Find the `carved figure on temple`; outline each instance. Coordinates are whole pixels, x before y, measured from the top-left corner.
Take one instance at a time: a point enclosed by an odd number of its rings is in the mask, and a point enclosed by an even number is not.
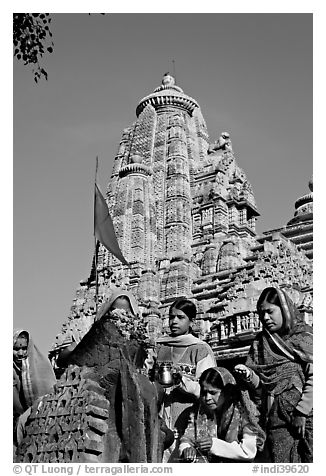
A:
[[[263,450],[265,435],[258,422],[258,411],[255,405],[250,399],[248,391],[240,388],[233,375],[224,367],[214,367],[204,371],[199,380],[201,392],[199,401],[188,412],[188,423],[180,443],[179,452],[183,462],[213,463],[218,462],[229,462],[233,461],[244,462],[252,461],[255,457],[258,449]]]
[[[188,407],[189,407],[199,398],[200,390],[198,379],[204,370],[215,365],[215,359],[212,351],[209,345],[193,335],[191,332],[191,326],[196,317],[196,306],[189,300],[181,297],[176,299],[169,309],[169,325],[171,333],[166,337],[162,337],[157,340],[157,349],[156,370],[164,366],[170,369],[172,376],[170,382],[166,387],[164,400],[163,417],[168,427],[174,430],[178,436],[185,423],[180,414]],[[171,461],[169,462],[177,461],[179,457],[177,450],[178,444],[178,439],[175,445],[165,452],[164,462]]]
[[[200,268],[201,268],[204,254],[200,251],[196,253],[194,257],[194,263]]]
[[[125,275],[121,269],[114,272],[111,279],[111,283],[117,287],[124,288],[128,286],[129,284],[129,277]]]
[[[245,180],[242,186],[242,194],[244,197],[245,198],[250,197],[248,196],[253,195],[252,187],[250,183],[246,180]]]
[[[244,251],[241,246],[241,242],[234,237],[225,240],[220,248],[218,256],[217,265],[217,271],[221,271],[227,269],[234,269],[244,264],[245,264],[244,257]]]
[[[240,188],[239,184],[235,184],[231,189],[230,188],[229,195],[231,199],[239,200],[240,196]]]
[[[266,462],[287,463],[313,462],[312,449],[312,415],[313,401],[312,397],[313,383],[312,356],[312,328],[305,323],[303,317],[285,291],[274,287],[268,287],[263,290],[257,302],[257,311],[264,330],[258,334],[252,345],[245,365],[239,364],[235,367],[235,371],[248,386],[260,403],[261,414],[264,418],[264,424],[267,434],[267,441],[264,458]]]
[[[249,314],[245,314],[241,319],[241,330],[245,331],[249,330],[250,322]]]
[[[228,151],[233,151],[232,146],[232,144],[230,138],[230,134],[227,132],[222,132],[218,140],[214,142],[215,143],[209,145],[208,152],[208,154],[212,154],[219,150]]]
[[[221,186],[225,186],[226,182],[226,178],[224,173],[220,172],[219,171],[216,175],[215,180],[216,183]]]
[[[218,249],[217,245],[211,244],[205,249],[202,265],[202,271],[204,275],[211,274],[216,272]]]

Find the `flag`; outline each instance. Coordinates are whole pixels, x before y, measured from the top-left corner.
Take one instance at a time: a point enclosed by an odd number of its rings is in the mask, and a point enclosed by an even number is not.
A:
[[[101,242],[103,246],[125,265],[129,266],[129,263],[125,259],[120,249],[114,229],[113,221],[110,215],[108,207],[104,198],[97,184],[95,182],[94,210],[94,233],[96,238]]]

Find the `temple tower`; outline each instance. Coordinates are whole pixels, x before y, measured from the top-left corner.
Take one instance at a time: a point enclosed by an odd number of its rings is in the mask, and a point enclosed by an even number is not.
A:
[[[194,327],[201,336],[210,342],[218,358],[229,362],[244,356],[259,326],[254,304],[263,286],[274,284],[295,287],[297,303],[303,306],[307,321],[312,321],[312,193],[301,197],[295,204],[295,216],[282,228],[257,236],[255,224],[259,215],[252,187],[244,172],[240,167],[228,132],[222,132],[214,142],[210,142],[205,122],[198,103],[181,89],[170,74],[166,73],[159,87],[138,102],[135,122],[123,131],[106,192],[106,197],[121,250],[130,266],[124,266],[100,244],[97,267],[99,280],[98,305],[109,296],[113,285],[131,290],[137,298],[144,319],[154,338],[167,328],[169,304],[178,296],[186,296],[196,302],[198,313]],[[68,317],[51,351],[54,358],[57,350],[74,340],[78,341],[88,330],[94,320],[95,310],[95,259],[87,280],[81,281]]]
[[[121,267],[119,262],[101,247],[100,254],[104,268],[110,268],[114,274],[121,272],[128,277],[129,284],[138,295],[137,288],[143,283],[143,274],[150,270],[156,277],[157,288],[139,298],[145,301],[161,301],[167,297],[171,298],[181,294],[187,295],[191,294],[192,216],[192,189],[194,185],[194,176],[208,149],[208,137],[206,125],[197,102],[185,94],[181,88],[175,84],[175,79],[168,73],[163,76],[162,84],[140,101],[136,109],[137,120],[132,126],[124,131],[114,163],[113,172],[107,190],[107,197],[120,247],[125,257],[131,264],[130,268]],[[160,282],[166,283],[169,282],[169,291],[161,293]]]

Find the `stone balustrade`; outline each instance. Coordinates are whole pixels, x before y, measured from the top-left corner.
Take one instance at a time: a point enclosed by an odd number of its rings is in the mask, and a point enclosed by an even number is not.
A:
[[[257,312],[247,312],[247,313],[230,316],[220,320],[215,324],[211,330],[211,335],[209,342],[212,347],[215,345],[232,340],[237,340],[242,341],[254,336],[262,328]]]

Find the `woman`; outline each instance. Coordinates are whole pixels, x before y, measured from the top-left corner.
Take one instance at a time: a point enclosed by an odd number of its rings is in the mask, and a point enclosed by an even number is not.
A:
[[[102,306],[97,314],[95,318],[95,322],[101,319],[105,319],[109,317],[110,313],[115,310],[120,309],[127,313],[137,316],[140,314],[139,308],[135,299],[131,292],[117,288],[113,290],[113,291],[110,297]],[[75,341],[73,343],[66,347],[61,350],[58,356],[56,363],[58,366],[62,368],[66,366],[69,360],[69,357],[73,351],[77,346],[79,342]]]
[[[20,329],[14,331],[13,338],[13,405],[14,427],[14,438],[16,442],[16,429],[19,416],[23,414],[39,397],[52,392],[56,380],[54,372],[49,359],[42,354],[35,345],[28,331]]]
[[[275,287],[267,287],[261,294],[257,303],[257,310],[264,330],[258,334],[251,347],[246,365],[236,365],[235,370],[242,380],[247,382],[249,388],[255,389],[256,395],[260,392],[261,413],[267,435],[267,450],[273,462],[287,463],[292,462],[312,462],[312,413],[313,401],[312,397],[313,383],[312,358],[312,328],[305,323],[303,318],[288,295],[282,290]]]
[[[222,367],[214,367],[204,371],[199,380],[201,390],[199,403],[194,406],[189,415],[188,425],[181,439],[179,450],[183,462],[230,462],[234,461],[247,462],[254,460],[258,448],[263,448],[265,436],[258,423],[258,412],[256,407],[249,397],[248,391],[239,389],[232,374],[226,369]]]
[[[166,388],[165,398],[163,404],[162,415],[168,427],[174,430],[176,437],[185,424],[182,413],[186,408],[192,406],[200,396],[200,387],[198,380],[203,371],[208,368],[216,365],[214,355],[209,345],[191,334],[191,324],[194,320],[196,316],[196,306],[189,300],[181,297],[176,299],[170,307],[169,312],[169,318],[170,336],[159,338],[157,341],[158,347],[157,352],[156,369],[158,369],[163,365],[170,365],[174,379],[172,387]],[[169,450],[170,454],[165,454],[165,460],[173,461],[177,451],[174,444]]]

